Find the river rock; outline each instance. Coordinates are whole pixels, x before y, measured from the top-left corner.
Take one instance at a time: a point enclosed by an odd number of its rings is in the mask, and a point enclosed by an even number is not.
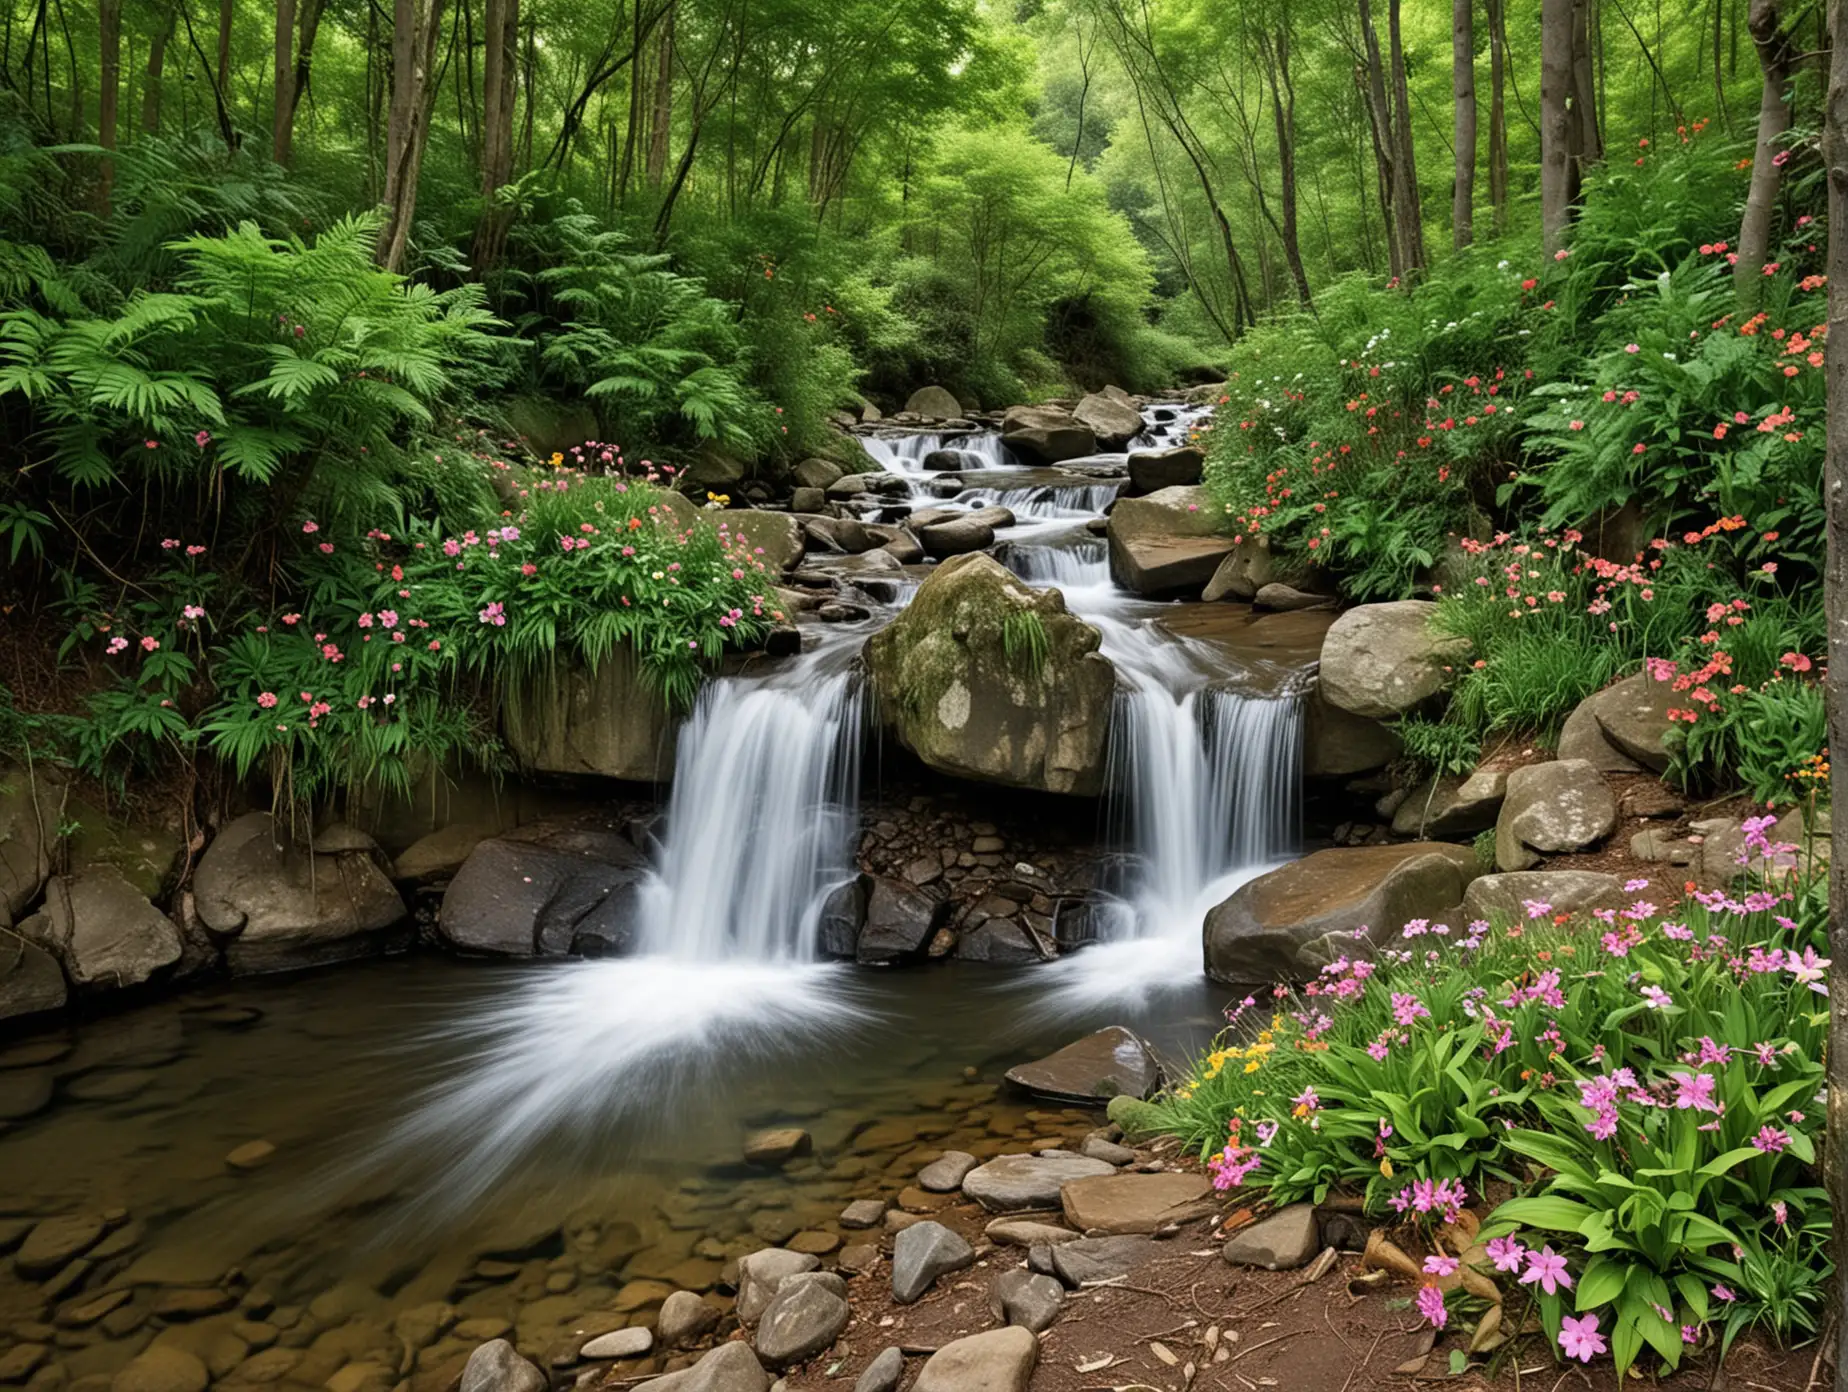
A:
[[[992,526],[974,517],[963,517],[921,526],[916,529],[915,535],[927,555],[940,558],[981,551],[994,544],[995,534]]]
[[[1539,863],[1542,853],[1572,852],[1599,843],[1616,829],[1617,803],[1602,775],[1588,761],[1570,759],[1516,768],[1507,777],[1505,800],[1496,823],[1496,867],[1504,871],[1523,871]]]
[[[1067,1222],[1080,1232],[1107,1235],[1151,1233],[1170,1223],[1195,1219],[1213,1211],[1211,1181],[1200,1174],[1167,1172],[1115,1174],[1079,1179],[1063,1185],[1060,1199]]]
[[[1088,1158],[1098,1159],[1117,1166],[1130,1164],[1137,1158],[1134,1149],[1112,1142],[1099,1132],[1088,1135],[1080,1147],[1080,1153]]]
[[[1235,542],[1208,579],[1200,597],[1204,602],[1215,603],[1222,600],[1251,601],[1273,582],[1275,565],[1268,538],[1263,536],[1247,536]]]
[[[984,1228],[984,1235],[993,1243],[1029,1248],[1040,1245],[1055,1245],[1080,1239],[1080,1233],[1052,1223],[1022,1218],[1004,1218],[992,1219]]]
[[[985,468],[985,462],[980,455],[972,451],[953,448],[941,448],[924,453],[919,464],[925,472],[950,472],[979,471]]]
[[[1133,452],[1128,458],[1129,496],[1145,496],[1168,488],[1197,485],[1201,482],[1204,462],[1203,452],[1195,445],[1182,445],[1166,448]]]
[[[23,1342],[14,1344],[0,1355],[0,1384],[24,1384],[48,1359],[51,1350],[46,1344],[34,1342]]]
[[[1392,829],[1395,835],[1425,839],[1439,839],[1468,835],[1494,827],[1506,794],[1507,770],[1477,770],[1465,779],[1444,776],[1411,791],[1393,814]]]
[[[1342,614],[1328,630],[1321,653],[1320,684],[1324,697],[1336,706],[1357,715],[1381,719],[1394,718],[1422,704],[1451,682],[1453,666],[1465,658],[1469,650],[1468,641],[1435,632],[1429,623],[1437,608],[1434,602],[1409,600],[1359,606]]]
[[[596,1336],[583,1344],[579,1351],[579,1357],[587,1359],[620,1359],[638,1357],[651,1351],[654,1344],[654,1336],[647,1328],[629,1327]]]
[[[21,935],[40,944],[58,957],[70,982],[80,989],[136,987],[179,960],[183,951],[179,929],[112,865],[93,865],[48,880],[43,908],[20,926]]]
[[[975,1257],[974,1249],[962,1237],[935,1221],[925,1220],[914,1224],[899,1232],[894,1240],[892,1260],[892,1296],[900,1304],[914,1303],[944,1274],[964,1269],[973,1264]]]
[[[81,1256],[101,1240],[109,1226],[102,1217],[94,1214],[76,1214],[43,1219],[31,1228],[14,1254],[14,1265],[20,1275],[32,1279],[41,1279],[54,1274],[71,1261]]]
[[[1233,540],[1218,529],[1223,516],[1200,487],[1171,487],[1143,497],[1121,499],[1108,515],[1107,534],[1112,575],[1125,587],[1143,596],[1165,596],[1202,590],[1234,546]]]
[[[754,1346],[761,1361],[775,1368],[806,1361],[829,1346],[846,1326],[850,1316],[843,1279],[832,1273],[817,1273],[787,1277],[764,1312],[755,1332]]]
[[[1068,1288],[1076,1289],[1088,1283],[1110,1280],[1124,1275],[1152,1259],[1156,1253],[1155,1238],[1137,1235],[1123,1235],[1080,1239],[1050,1247],[1052,1270]]]
[[[858,519],[843,517],[812,516],[801,519],[805,533],[824,550],[853,555],[863,554],[880,544]]]
[[[888,1207],[884,1199],[866,1199],[851,1202],[842,1210],[838,1221],[843,1228],[858,1230],[870,1229],[881,1225]]]
[[[899,617],[868,640],[865,650],[868,673],[882,713],[900,741],[931,768],[956,776],[1051,792],[1090,795],[1101,791],[1109,720],[1115,692],[1115,668],[1100,652],[1100,632],[1067,612],[1058,590],[1034,591],[987,555],[974,554],[945,561],[924,583]],[[1023,644],[1034,630],[1044,639],[1040,661]]]
[[[549,1384],[547,1377],[539,1368],[521,1356],[506,1339],[494,1339],[475,1348],[462,1369],[459,1392],[544,1392]]]
[[[1456,918],[1467,884],[1483,870],[1472,848],[1448,843],[1417,843],[1322,850],[1247,882],[1207,914],[1204,927],[1205,960],[1209,978],[1227,984],[1313,979],[1323,966],[1344,954],[1370,956],[1380,945],[1396,940],[1403,925],[1414,918]]]
[[[883,966],[922,953],[943,906],[935,897],[905,882],[884,877],[871,877],[871,887],[866,898],[866,907],[854,954],[862,964]]]
[[[809,1154],[813,1145],[810,1133],[798,1127],[782,1127],[762,1130],[753,1133],[746,1138],[743,1149],[743,1157],[747,1163],[762,1166],[777,1166],[792,1158]]]
[[[897,1346],[887,1346],[864,1370],[854,1385],[854,1392],[896,1392],[904,1372],[904,1359],[902,1351]]]
[[[1049,465],[1095,453],[1097,446],[1093,431],[1066,411],[1050,407],[1014,406],[1005,413],[1002,428],[1002,441],[1006,447],[1029,462]]]
[[[603,656],[593,673],[574,663],[561,662],[551,682],[513,685],[505,711],[504,728],[509,747],[524,766],[542,772],[609,777],[634,781],[667,782],[672,776],[677,723],[659,690],[645,679],[635,653],[621,644]]]
[[[1124,1026],[1109,1026],[1078,1040],[1037,1061],[1016,1066],[1005,1075],[1008,1082],[1050,1100],[1090,1105],[1120,1094],[1146,1098],[1161,1082],[1161,1069],[1147,1043]]]
[[[710,1351],[691,1367],[640,1384],[634,1392],[767,1392],[772,1381],[750,1347],[741,1341],[729,1341]]]
[[[637,894],[649,868],[646,857],[626,835],[594,825],[536,823],[479,843],[451,882],[439,910],[438,931],[447,943],[463,951],[501,956],[560,956],[574,951],[605,956],[629,947],[635,927]]]
[[[1465,893],[1462,912],[1466,920],[1486,920],[1496,916],[1508,922],[1525,922],[1528,918],[1527,902],[1549,905],[1550,914],[1575,913],[1601,907],[1618,908],[1629,901],[1617,876],[1586,871],[1556,870],[1484,875],[1472,881]]]
[[[211,1379],[210,1370],[198,1356],[182,1348],[157,1344],[137,1355],[115,1374],[110,1384],[110,1392],[204,1392]],[[536,1388],[528,1386],[507,1392],[537,1392]],[[487,1392],[487,1389],[466,1389],[466,1392]]]
[[[844,475],[843,467],[831,460],[812,456],[799,461],[790,471],[792,479],[797,486],[823,492],[833,483]]]
[[[1115,1174],[1114,1167],[1103,1162],[1076,1156],[1052,1157],[1017,1154],[1001,1156],[976,1168],[964,1179],[963,1192],[992,1212],[1001,1212],[1058,1207],[1061,1187],[1069,1181],[1097,1175]]]
[[[1253,598],[1254,608],[1278,612],[1291,612],[1334,607],[1338,602],[1333,596],[1301,590],[1289,585],[1273,581],[1262,586]]]
[[[1065,1296],[1064,1286],[1054,1277],[1016,1268],[999,1274],[990,1286],[989,1303],[991,1315],[1009,1326],[1018,1326],[1038,1335],[1057,1321]]]
[[[662,1348],[673,1349],[693,1346],[719,1323],[720,1311],[690,1291],[675,1291],[663,1302],[657,1319],[656,1334]]]
[[[15,935],[5,935],[9,940],[0,941],[0,1022],[59,1009],[66,1003],[68,992],[66,980],[56,960],[47,951]]]
[[[978,1164],[975,1156],[960,1151],[948,1151],[919,1171],[917,1178],[919,1186],[931,1193],[953,1193],[959,1190],[966,1176]]]
[[[1301,1203],[1288,1206],[1235,1234],[1222,1249],[1222,1258],[1230,1265],[1260,1267],[1270,1270],[1293,1270],[1308,1263],[1322,1249],[1319,1227],[1313,1204]]]
[[[945,388],[934,384],[922,387],[913,392],[908,399],[904,408],[905,412],[930,420],[948,421],[962,418],[964,411],[956,397]]]
[[[1655,680],[1641,671],[1589,696],[1574,709],[1562,728],[1558,751],[1559,759],[1584,759],[1600,772],[1666,771],[1671,757],[1661,741],[1672,727],[1666,711],[1680,703],[1671,682]]]
[[[1039,1355],[1038,1339],[1025,1328],[1010,1327],[955,1339],[930,1356],[909,1392],[1026,1392]]]
[[[742,1324],[754,1324],[762,1315],[784,1280],[791,1276],[813,1272],[819,1268],[819,1258],[811,1254],[800,1254],[777,1248],[769,1248],[745,1256],[739,1260],[737,1315]]]
[[[805,535],[801,524],[788,513],[742,508],[721,512],[713,519],[721,545],[734,561],[749,568],[748,562],[760,563],[771,575],[780,575],[801,559],[805,548]]]
[[[480,842],[494,833],[491,827],[459,823],[437,829],[419,838],[399,853],[394,861],[391,874],[395,881],[417,884],[432,884],[450,880]]]
[[[1084,396],[1072,411],[1072,419],[1092,430],[1097,450],[1108,452],[1120,451],[1142,432],[1144,426],[1140,413],[1131,405],[1100,392]]]
[[[1306,701],[1304,709],[1304,775],[1308,777],[1348,777],[1382,769],[1397,759],[1402,751],[1401,739],[1391,728],[1373,719],[1355,715],[1331,704],[1322,696],[1319,686]]]
[[[373,954],[394,941],[388,933],[406,917],[403,901],[376,861],[376,847],[336,853],[305,853],[277,828],[268,813],[249,813],[228,824],[206,850],[193,875],[192,888],[197,915],[214,937],[226,943],[225,956],[233,971],[264,971],[323,964]]]
[[[52,870],[52,852],[57,840],[58,814],[64,800],[64,776],[53,767],[40,765],[30,771],[15,763],[0,763],[0,923],[17,919],[36,898]]]

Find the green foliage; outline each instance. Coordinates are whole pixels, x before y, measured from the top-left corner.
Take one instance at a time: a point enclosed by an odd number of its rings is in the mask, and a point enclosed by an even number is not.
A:
[[[1049,641],[1042,621],[1037,609],[1013,609],[1003,617],[1002,634],[1004,651],[1010,665],[1034,678],[1040,676],[1049,655]]]

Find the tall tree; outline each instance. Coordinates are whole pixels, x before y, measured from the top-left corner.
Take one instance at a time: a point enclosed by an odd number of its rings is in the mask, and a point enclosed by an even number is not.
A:
[[[1426,264],[1420,192],[1417,177],[1409,90],[1403,45],[1401,20],[1402,0],[1388,0],[1388,21],[1393,101],[1393,129],[1397,183],[1394,202],[1398,221],[1403,274],[1410,277],[1423,270]]]
[[[165,57],[175,26],[175,17],[172,7],[164,7],[161,18],[151,37],[144,77],[140,128],[143,134],[155,134],[159,132]]]
[[[379,263],[390,270],[401,270],[410,235],[435,91],[435,59],[445,0],[394,0],[390,105],[387,124],[383,200],[385,219],[380,231],[376,253]]]
[[[237,0],[220,0],[216,47],[216,65],[217,81],[228,97],[233,32]]]
[[[1742,309],[1754,310],[1761,296],[1763,275],[1774,220],[1784,152],[1780,142],[1791,126],[1792,113],[1789,89],[1798,57],[1785,30],[1779,0],[1751,0],[1747,24],[1756,49],[1763,79],[1751,176],[1740,229],[1734,271],[1735,290]]]
[[[478,272],[497,263],[510,221],[509,211],[496,205],[495,193],[511,180],[513,170],[515,85],[520,0],[486,0],[482,105],[481,168],[484,209],[474,245],[473,262]]]
[[[1378,192],[1387,243],[1389,270],[1394,279],[1402,278],[1405,270],[1404,252],[1400,242],[1401,222],[1397,210],[1397,190],[1401,180],[1397,164],[1397,141],[1386,89],[1385,70],[1369,0],[1359,0],[1357,9],[1362,49],[1360,71],[1357,75],[1367,107],[1370,133],[1375,157]]]
[[[1455,176],[1453,195],[1453,246],[1459,250],[1473,242],[1473,207],[1477,145],[1477,107],[1474,84],[1473,0],[1453,0],[1453,32],[1452,36]]]
[[[272,158],[276,163],[286,165],[290,161],[292,136],[294,64],[293,47],[297,0],[275,0],[274,57],[273,81],[274,101],[272,127]]]
[[[120,85],[122,0],[99,0],[99,73],[100,81],[98,127],[98,143],[105,151],[114,152],[118,142],[118,109]],[[101,162],[99,173],[98,202],[104,212],[109,208],[115,170],[114,160],[106,155]]]
[[[1543,248],[1550,254],[1562,248],[1575,194],[1574,161],[1569,104],[1573,81],[1573,0],[1541,0],[1540,176]]]
[[[1287,8],[1281,12],[1279,25],[1274,38],[1260,31],[1259,40],[1271,89],[1273,115],[1278,147],[1281,214],[1280,238],[1299,299],[1307,306],[1313,302],[1299,243],[1295,123],[1295,90],[1289,67],[1290,53],[1290,33]]]
[[[1493,209],[1494,231],[1498,236],[1506,231],[1509,175],[1505,99],[1507,59],[1504,0],[1485,0],[1485,15],[1489,30],[1491,85],[1488,166],[1491,205]]]
[[[673,102],[673,73],[675,58],[675,26],[677,5],[669,5],[658,44],[657,67],[650,123],[650,136],[646,162],[646,176],[649,186],[658,189],[665,173],[672,130]]]

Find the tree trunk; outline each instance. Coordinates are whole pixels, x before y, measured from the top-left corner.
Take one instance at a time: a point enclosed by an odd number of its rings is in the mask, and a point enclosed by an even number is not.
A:
[[[122,0],[99,0],[99,81],[98,145],[112,153],[117,147],[118,109],[120,81]],[[113,157],[105,156],[99,164],[98,206],[106,214],[109,209],[115,170]]]
[[[1573,152],[1571,146],[1572,125],[1568,105],[1572,84],[1572,13],[1574,0],[1541,0],[1541,90],[1540,94],[1541,194],[1543,249],[1548,253],[1558,252],[1563,244],[1573,198]]]
[[[229,100],[229,75],[236,0],[220,0],[216,50],[216,70],[218,84]]]
[[[272,159],[278,164],[287,165],[291,157],[294,72],[293,44],[296,15],[296,0],[275,0],[274,61],[273,75],[274,95],[272,131]]]
[[[375,257],[388,270],[401,271],[414,217],[422,160],[427,142],[436,52],[445,0],[393,0],[392,79],[386,141],[384,196],[385,223],[381,226]]]
[[[314,47],[327,0],[297,0],[297,27],[293,74],[289,86],[288,113],[286,135],[291,153],[295,119],[303,99],[310,87]]]
[[[1477,107],[1474,87],[1473,36],[1473,0],[1453,0],[1453,76],[1455,180],[1453,194],[1453,246],[1460,250],[1473,242],[1473,204],[1477,150]]]
[[[486,205],[477,231],[472,260],[478,274],[499,261],[511,215],[494,204],[494,195],[512,177],[515,56],[518,44],[519,0],[486,0],[481,146],[482,195]]]
[[[157,134],[159,129],[165,54],[174,29],[174,16],[169,8],[164,26],[154,31],[146,67],[141,116],[141,131],[145,134]]]
[[[659,42],[657,71],[654,91],[646,167],[646,177],[650,187],[658,189],[665,174],[672,126],[673,73],[676,11],[671,7],[667,12]]]
[[[1777,160],[1782,154],[1781,137],[1791,128],[1792,112],[1788,93],[1796,56],[1781,28],[1782,16],[1779,0],[1751,0],[1748,23],[1763,75],[1756,144],[1748,193],[1740,228],[1734,274],[1735,291],[1742,310],[1754,311],[1761,297],[1763,274],[1775,216],[1781,173]]]
[[[1394,204],[1399,218],[1401,256],[1407,276],[1421,272],[1427,264],[1423,236],[1421,200],[1417,177],[1411,118],[1411,107],[1401,34],[1401,0],[1388,0],[1389,36],[1397,178]]]
[[[1575,154],[1574,187],[1575,197],[1586,167],[1602,162],[1603,140],[1596,95],[1595,46],[1593,41],[1592,0],[1572,0],[1572,71],[1570,95],[1570,112],[1575,129]]]
[[[1376,163],[1381,208],[1386,237],[1390,276],[1396,280],[1402,278],[1405,268],[1396,215],[1398,176],[1396,168],[1396,143],[1386,91],[1384,69],[1369,0],[1358,0],[1358,12],[1365,52],[1364,93]]]
[[[1491,70],[1491,99],[1489,141],[1489,179],[1494,231],[1498,237],[1506,231],[1509,178],[1505,101],[1506,39],[1503,0],[1485,0],[1485,14],[1489,27]]]
[[[1281,213],[1280,235],[1286,260],[1299,298],[1305,306],[1312,305],[1311,292],[1299,245],[1298,204],[1294,142],[1294,89],[1289,70],[1289,30],[1281,26],[1265,56],[1272,90],[1272,104],[1278,147]]]
[[[1830,1029],[1827,1053],[1827,1134],[1824,1171],[1830,1205],[1837,1215],[1848,1214],[1848,817],[1834,822],[1829,887]],[[1824,582],[1829,657],[1825,677],[1831,750],[1848,750],[1848,410],[1828,411],[1823,489],[1826,502],[1827,554]],[[1828,340],[1826,346],[1827,396],[1832,403],[1848,402],[1848,62],[1831,65],[1823,116],[1823,149],[1828,181]],[[1836,1221],[1832,1235],[1835,1264],[1832,1289],[1836,1335],[1834,1385],[1836,1392],[1848,1392],[1848,1222]],[[1830,28],[1839,41],[1848,36],[1848,0],[1827,0]]]

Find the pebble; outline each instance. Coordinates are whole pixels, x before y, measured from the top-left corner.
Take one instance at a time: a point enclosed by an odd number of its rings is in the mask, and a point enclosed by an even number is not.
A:
[[[788,1127],[761,1130],[747,1137],[742,1151],[746,1162],[754,1165],[767,1166],[779,1165],[788,1159],[811,1153],[813,1140],[809,1132],[800,1128]]]
[[[718,1310],[690,1292],[677,1291],[666,1299],[661,1308],[657,1322],[657,1337],[664,1348],[672,1349],[692,1345],[717,1325],[721,1314]]]
[[[943,1155],[920,1170],[916,1180],[923,1190],[936,1194],[950,1194],[959,1190],[965,1178],[977,1165],[976,1157],[964,1151],[946,1151]]]
[[[16,1268],[24,1277],[41,1278],[58,1272],[101,1240],[108,1226],[99,1214],[83,1214],[48,1218],[37,1223],[25,1237],[14,1257]]]
[[[655,1337],[647,1328],[626,1328],[597,1336],[585,1343],[578,1352],[585,1359],[618,1359],[638,1357],[651,1351]]]
[[[832,1273],[815,1272],[793,1276],[785,1280],[764,1312],[756,1330],[755,1347],[760,1359],[777,1368],[808,1360],[829,1346],[846,1326],[851,1316],[842,1279]]]
[[[1052,1276],[1016,1269],[1000,1273],[991,1286],[989,1303],[992,1315],[1006,1324],[1023,1327],[1037,1334],[1051,1327],[1060,1313],[1065,1295],[1063,1286]]]
[[[139,1354],[115,1375],[111,1383],[111,1392],[204,1392],[210,1381],[210,1373],[205,1363],[197,1356],[183,1349],[166,1345],[156,1345]],[[538,1392],[535,1388],[524,1392]]]
[[[50,1351],[43,1343],[18,1343],[0,1354],[0,1383],[18,1383],[26,1381],[46,1360]]]
[[[837,1258],[837,1265],[840,1270],[855,1275],[863,1274],[873,1269],[880,1259],[880,1252],[877,1246],[870,1244],[857,1244],[844,1247]]]
[[[818,1255],[824,1255],[834,1252],[841,1244],[841,1238],[835,1234],[819,1230],[807,1230],[796,1233],[786,1244],[788,1251]]]
[[[896,1392],[904,1372],[904,1356],[897,1346],[888,1346],[868,1366],[855,1383],[854,1392]]]
[[[545,1392],[550,1382],[540,1369],[524,1358],[504,1339],[496,1339],[482,1345],[471,1354],[461,1373],[460,1392]]]
[[[218,1289],[169,1289],[156,1296],[151,1307],[152,1313],[159,1318],[176,1322],[192,1320],[224,1312],[232,1308],[236,1302],[231,1293]]]
[[[248,1171],[256,1169],[267,1163],[276,1153],[276,1146],[267,1140],[257,1139],[239,1146],[225,1156],[225,1164],[235,1171]]]
[[[864,1199],[848,1204],[841,1212],[839,1220],[842,1227],[850,1229],[865,1229],[878,1226],[884,1218],[887,1210],[886,1201],[878,1199]]]

